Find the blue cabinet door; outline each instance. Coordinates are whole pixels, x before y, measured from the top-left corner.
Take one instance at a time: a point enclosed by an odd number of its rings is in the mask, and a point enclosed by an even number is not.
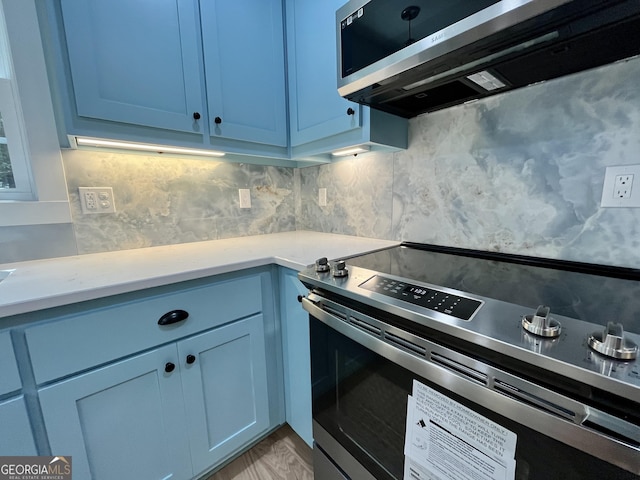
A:
[[[308,315],[297,299],[299,295],[307,295],[308,291],[298,279],[296,271],[280,268],[280,296],[282,327],[282,337],[285,377],[285,392],[286,418],[287,422],[293,429],[310,447],[313,443],[312,429],[311,386],[309,320]]]
[[[290,103],[291,145],[295,146],[338,134],[361,128],[363,107],[340,97],[337,90],[337,74],[335,11],[344,4],[344,0],[287,0],[287,27]],[[354,110],[352,116],[347,113],[348,109]]]
[[[61,5],[73,87],[78,116],[187,132],[201,132],[201,121],[194,121],[194,112],[202,113],[204,108],[196,0],[166,0],[150,2],[146,0],[62,0]]]
[[[0,332],[0,364],[2,367],[2,374],[0,377],[0,396],[16,391],[16,392],[22,388],[22,384],[14,351],[13,345],[9,330]]]
[[[200,9],[210,128],[212,138],[218,137],[281,146],[287,146],[287,130],[286,113],[283,9],[281,0],[200,0]]]
[[[189,479],[192,473],[176,344],[173,344],[72,378],[39,390],[42,412],[52,455],[72,456],[74,478],[100,480]],[[168,362],[176,366],[171,372],[165,371]]]
[[[194,473],[199,474],[238,451],[248,443],[256,439],[269,428],[269,412],[267,378],[265,355],[263,319],[262,314],[250,317],[179,342],[178,349],[181,360],[182,378]]]
[[[31,428],[24,401],[24,397],[21,395],[0,402],[0,456],[24,456],[37,455],[33,437],[31,433]]]

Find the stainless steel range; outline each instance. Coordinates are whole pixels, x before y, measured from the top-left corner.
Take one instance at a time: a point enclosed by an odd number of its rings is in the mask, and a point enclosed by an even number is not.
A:
[[[640,363],[637,358],[640,341],[640,271],[636,270],[415,244],[404,245],[340,261],[321,260],[298,276],[311,292],[301,302],[310,315],[315,478],[448,480],[541,479],[640,479]]]

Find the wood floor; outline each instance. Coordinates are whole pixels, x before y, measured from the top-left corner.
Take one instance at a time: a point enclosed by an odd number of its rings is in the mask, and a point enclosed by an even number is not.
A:
[[[289,426],[285,425],[273,433],[222,469],[205,480],[313,480],[312,461],[312,452],[310,448]]]

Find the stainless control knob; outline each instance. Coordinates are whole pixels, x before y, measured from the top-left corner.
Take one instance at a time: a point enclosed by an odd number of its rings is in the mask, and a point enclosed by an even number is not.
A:
[[[346,263],[343,261],[338,261],[335,265],[333,272],[333,276],[336,277],[344,277],[348,276],[348,270],[346,267]]]
[[[326,257],[323,257],[316,260],[315,265],[315,271],[321,273],[327,272],[330,270],[330,266],[328,261]]]
[[[638,353],[638,346],[630,340],[624,338],[624,334],[622,324],[612,322],[608,322],[607,327],[601,332],[595,332],[589,336],[588,343],[592,349],[601,354],[619,360],[632,360],[636,358]]]
[[[561,326],[559,322],[549,316],[550,308],[544,305],[539,305],[534,315],[525,315],[522,319],[522,327],[527,331],[536,335],[547,338],[554,338],[559,336],[561,332]]]

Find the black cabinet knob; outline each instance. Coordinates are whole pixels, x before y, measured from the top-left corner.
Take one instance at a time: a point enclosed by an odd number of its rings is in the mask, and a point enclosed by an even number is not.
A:
[[[175,368],[175,364],[171,362],[167,362],[165,365],[165,369],[164,369],[166,373],[171,373]]]
[[[199,120],[201,118],[201,114],[199,112],[195,112],[193,113],[193,117],[195,120]]]
[[[186,362],[187,364],[191,364],[195,363],[196,359],[196,357],[194,355],[190,354],[186,356]]]
[[[157,321],[158,325],[168,325],[180,322],[186,320],[190,314],[184,310],[175,310],[166,313]]]
[[[302,299],[303,301],[304,296],[300,295],[298,295],[297,298],[298,302],[302,303]]]
[[[220,123],[221,125],[222,121],[221,117],[215,117],[214,119],[214,123],[219,125]]]
[[[355,110],[350,107],[347,110],[347,115],[351,115],[350,116],[355,114]]]

